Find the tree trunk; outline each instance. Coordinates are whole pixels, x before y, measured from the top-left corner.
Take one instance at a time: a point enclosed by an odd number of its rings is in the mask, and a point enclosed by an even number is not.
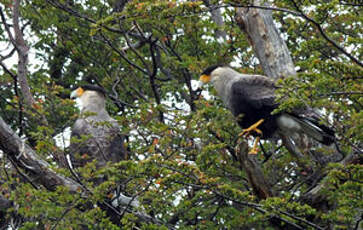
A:
[[[247,34],[249,42],[253,47],[255,53],[265,74],[269,77],[276,79],[296,75],[295,67],[286,44],[282,39],[273,21],[271,10],[265,10],[254,8],[237,8],[236,20],[240,28]],[[259,1],[255,1],[255,5],[259,5]]]

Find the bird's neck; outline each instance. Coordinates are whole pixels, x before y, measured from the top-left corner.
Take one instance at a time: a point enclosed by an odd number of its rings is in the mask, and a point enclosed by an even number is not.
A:
[[[231,79],[227,76],[222,76],[215,78],[213,82],[212,82],[214,87],[217,92],[217,93],[225,104],[228,104],[230,95],[229,90],[234,79]]]
[[[90,113],[90,117],[95,116],[100,116],[108,114],[105,108],[105,102],[103,99],[97,98],[91,98],[93,99],[89,100],[82,101],[81,110],[81,114]]]

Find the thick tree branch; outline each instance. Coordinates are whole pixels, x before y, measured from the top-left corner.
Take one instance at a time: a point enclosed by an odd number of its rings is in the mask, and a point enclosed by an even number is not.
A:
[[[27,70],[29,48],[25,42],[22,30],[20,27],[19,19],[20,13],[19,9],[21,0],[14,0],[13,9],[12,14],[14,35],[12,34],[8,25],[7,25],[5,17],[1,7],[0,8],[0,16],[6,31],[10,40],[18,54],[18,58],[17,73],[16,78],[19,83],[20,87],[25,103],[29,108],[33,109],[36,104],[32,94],[28,83],[27,76],[28,68]],[[47,123],[46,117],[38,113],[37,114],[41,116],[43,125],[46,125]],[[11,72],[7,70],[6,66],[0,61],[1,66],[15,79],[14,74],[10,74]],[[12,51],[7,55],[11,55],[13,51]],[[1,58],[4,59],[4,57]]]
[[[274,24],[271,11],[263,11],[259,9],[241,8],[237,8],[236,20],[240,28],[247,34],[249,41],[253,47],[256,55],[260,61],[262,69],[267,76],[276,79],[296,75],[295,67],[293,63],[288,49],[285,43],[280,36]]]
[[[70,179],[60,175],[51,170],[51,166],[47,162],[42,159],[12,130],[10,128],[4,121],[0,116],[0,148],[4,153],[8,157],[16,164],[16,166],[24,170],[32,181],[41,184],[45,187],[50,190],[54,190],[58,185],[62,185],[68,188],[72,192],[77,192],[82,189],[80,185],[74,181]]]
[[[273,192],[271,191],[271,187],[266,179],[260,166],[256,159],[256,155],[254,155],[248,154],[248,147],[246,143],[247,142],[243,142],[238,145],[238,150],[234,152],[238,153],[237,154],[237,157],[242,167],[246,173],[247,174],[247,178],[254,192],[259,199],[265,199],[269,197],[273,196]]]
[[[20,87],[24,97],[25,101],[26,104],[31,108],[35,103],[35,101],[30,91],[30,88],[27,79],[27,71],[28,57],[29,47],[27,46],[23,36],[23,34],[20,28],[19,23],[19,14],[20,14],[19,10],[20,0],[14,0],[13,11],[13,25],[15,37],[15,44],[12,44],[16,47],[18,55],[18,70],[17,70]]]

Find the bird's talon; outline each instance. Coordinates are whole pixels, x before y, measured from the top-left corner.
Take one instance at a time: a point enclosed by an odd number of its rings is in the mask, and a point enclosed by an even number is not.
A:
[[[249,130],[247,129],[243,129],[243,131],[237,136],[242,137],[244,137],[249,135]]]

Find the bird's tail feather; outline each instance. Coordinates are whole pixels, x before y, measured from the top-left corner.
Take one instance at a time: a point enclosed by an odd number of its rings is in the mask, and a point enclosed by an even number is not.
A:
[[[335,142],[334,131],[328,127],[319,123],[319,122],[313,119],[308,118],[304,117],[294,117],[294,120],[298,122],[300,124],[303,131],[305,133],[321,143],[325,145],[329,145]]]

